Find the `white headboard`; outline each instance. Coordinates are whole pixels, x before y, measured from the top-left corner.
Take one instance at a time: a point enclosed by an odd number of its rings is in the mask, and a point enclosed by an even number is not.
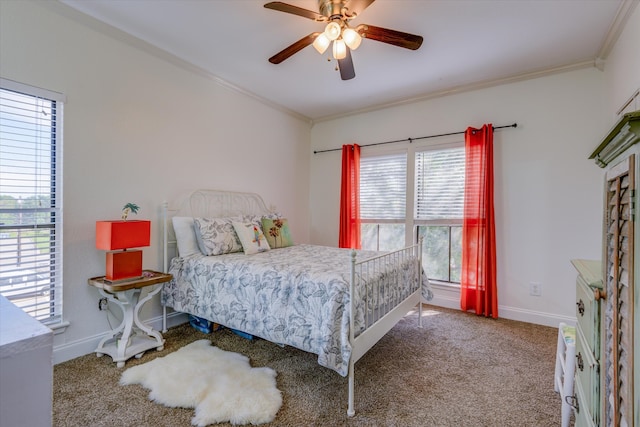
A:
[[[240,215],[244,214],[249,215],[261,215],[269,212],[262,198],[258,194],[252,193],[235,192],[215,190],[195,190],[189,197],[189,213],[181,216],[206,217],[223,217]]]
[[[199,189],[190,193],[187,199],[172,205],[168,202],[163,202],[163,246],[164,272],[168,270],[170,259],[177,254],[176,241],[171,219],[175,216],[219,218],[242,215],[264,215],[270,213],[260,195],[253,193],[237,192],[217,190]]]

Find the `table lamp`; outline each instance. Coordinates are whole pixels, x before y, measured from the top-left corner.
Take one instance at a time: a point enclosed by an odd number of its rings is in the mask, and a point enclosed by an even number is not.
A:
[[[117,220],[115,221],[96,221],[96,248],[108,251],[106,255],[106,272],[105,279],[109,281],[121,281],[130,280],[142,277],[142,250],[127,250],[127,249],[150,246],[150,220]]]

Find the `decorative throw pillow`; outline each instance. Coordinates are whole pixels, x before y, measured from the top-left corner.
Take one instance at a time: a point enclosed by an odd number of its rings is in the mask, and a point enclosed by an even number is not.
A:
[[[273,212],[266,214],[261,217],[263,220],[264,218],[271,219],[278,219],[282,218],[282,214],[278,212]]]
[[[257,224],[250,222],[237,222],[233,221],[233,226],[241,242],[245,254],[253,254],[270,250],[270,248],[264,235],[261,229]]]
[[[263,217],[262,222],[262,226],[264,233],[269,245],[272,249],[291,246],[294,245],[287,219],[282,218],[274,219]]]
[[[252,215],[244,214],[246,215],[242,215],[241,219],[238,220],[238,222],[249,223],[256,225],[262,230],[262,226],[261,222],[262,216],[258,215],[256,215],[250,214]]]
[[[194,227],[194,217],[173,217],[172,222],[179,254],[182,257],[201,253],[197,240]]]
[[[238,218],[194,218],[194,227],[198,244],[202,253],[209,256],[242,251],[242,245],[236,234],[232,222]]]
[[[258,225],[262,229],[263,233],[267,234],[266,233],[262,225],[262,219],[266,218],[275,219],[281,218],[281,214],[276,212],[261,215],[249,214],[242,215],[240,222],[250,223],[248,222]]]

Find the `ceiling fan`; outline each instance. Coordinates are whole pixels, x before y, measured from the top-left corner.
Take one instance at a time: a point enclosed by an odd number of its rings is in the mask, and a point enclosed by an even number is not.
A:
[[[351,55],[351,50],[357,49],[362,39],[365,38],[413,50],[417,50],[423,42],[423,37],[407,33],[366,24],[361,24],[352,29],[349,25],[349,21],[355,18],[376,0],[318,0],[319,13],[292,5],[277,1],[266,3],[265,8],[292,14],[327,24],[323,32],[314,32],[297,41],[271,57],[268,61],[274,64],[280,63],[309,45],[313,46],[322,55],[333,41],[333,56],[337,61],[342,80],[348,80],[355,77],[355,72]]]

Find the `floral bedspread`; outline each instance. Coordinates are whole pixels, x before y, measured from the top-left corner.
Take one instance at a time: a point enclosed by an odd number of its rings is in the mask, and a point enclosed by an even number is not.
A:
[[[351,347],[349,340],[349,323],[350,301],[349,290],[351,250],[311,245],[296,245],[251,255],[236,253],[215,256],[193,255],[185,258],[177,257],[172,260],[169,273],[175,277],[165,285],[162,294],[162,304],[181,312],[186,312],[235,329],[281,344],[286,344],[318,355],[318,363],[336,371],[343,376],[347,376]],[[373,299],[369,290],[368,304],[362,302],[363,286],[371,287],[374,278],[367,278],[356,291],[355,335],[365,328],[365,305],[369,312],[387,300],[407,297],[411,291],[408,284],[417,282],[417,271],[407,262],[397,274],[401,274],[400,286],[393,292],[377,292]],[[423,275],[423,295],[428,301],[433,297],[427,278]],[[379,254],[371,251],[358,251],[357,260],[363,260]],[[380,276],[388,277],[388,271]]]

